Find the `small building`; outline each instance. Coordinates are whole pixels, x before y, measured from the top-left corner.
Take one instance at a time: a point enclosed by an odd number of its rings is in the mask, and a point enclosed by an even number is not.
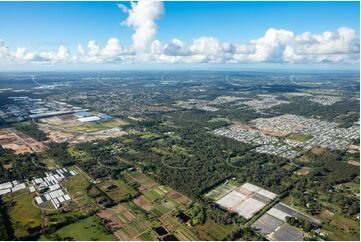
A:
[[[87,117],[79,118],[78,121],[80,121],[82,123],[86,123],[93,122],[101,120],[102,119],[96,116],[89,116],[91,117]]]

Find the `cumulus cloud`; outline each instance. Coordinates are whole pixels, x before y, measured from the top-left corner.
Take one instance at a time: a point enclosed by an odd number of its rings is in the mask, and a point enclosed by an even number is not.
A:
[[[37,53],[30,51],[25,48],[17,48],[15,52],[11,52],[4,41],[0,41],[0,62],[15,62],[84,63],[304,63],[308,64],[313,63],[339,63],[352,64],[359,63],[359,56],[360,46],[358,37],[355,30],[346,27],[342,27],[334,31],[327,31],[319,34],[315,34],[308,32],[296,34],[289,30],[269,28],[264,35],[258,38],[251,40],[247,43],[237,43],[221,42],[216,38],[207,36],[203,36],[196,38],[190,43],[183,42],[182,40],[175,38],[168,43],[164,43],[158,40],[154,40],[149,43],[149,47],[140,51],[134,48],[134,43],[128,47],[121,44],[120,40],[114,37],[109,39],[103,46],[92,40],[84,47],[78,44],[78,50],[76,54],[71,55],[67,48],[60,46],[58,50],[53,52],[43,52]]]
[[[10,51],[5,42],[6,41],[4,41],[0,39],[0,62],[3,63],[10,61],[11,57],[11,55]]]
[[[78,55],[73,59],[78,62],[83,63],[98,63],[115,62],[119,62],[124,60],[123,56],[131,56],[135,54],[133,50],[129,48],[124,48],[118,38],[113,37],[109,39],[104,47],[99,46],[96,41],[92,40],[88,42],[87,48],[84,48],[80,43],[78,46]]]
[[[121,23],[133,29],[132,44],[125,47],[118,38],[112,37],[105,43],[99,44],[94,40],[90,40],[86,46],[79,44],[76,53],[72,55],[66,47],[61,46],[55,51],[37,53],[22,47],[17,48],[13,53],[8,47],[5,42],[0,39],[0,63],[24,63],[28,62],[57,63],[157,63],[307,63],[359,63],[359,57],[360,45],[358,35],[355,30],[345,27],[341,27],[334,31],[327,31],[317,34],[309,32],[297,34],[289,30],[270,28],[261,37],[253,39],[246,43],[237,43],[221,42],[217,38],[209,36],[201,36],[188,43],[176,38],[167,43],[155,39],[157,28],[156,22],[164,12],[164,7],[162,1],[143,0],[131,3],[130,9],[122,4],[118,4],[119,9],[126,13],[128,17]]]
[[[133,47],[137,50],[144,50],[150,47],[150,45],[155,35],[157,30],[157,26],[155,21],[163,14],[164,10],[163,4],[161,1],[157,1],[143,0],[145,1],[131,2],[131,8],[129,9],[122,4],[118,4],[119,8],[124,12],[128,14],[128,16],[126,20],[121,23],[125,25],[134,29],[135,32],[132,36],[133,43]]]

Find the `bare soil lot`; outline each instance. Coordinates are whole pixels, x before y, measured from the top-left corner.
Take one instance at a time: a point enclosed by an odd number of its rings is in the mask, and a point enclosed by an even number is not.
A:
[[[32,153],[36,152],[40,152],[46,149],[46,145],[24,134],[19,131],[12,129],[3,129],[1,130],[0,131],[0,145],[4,148],[10,149],[14,150],[16,154]]]

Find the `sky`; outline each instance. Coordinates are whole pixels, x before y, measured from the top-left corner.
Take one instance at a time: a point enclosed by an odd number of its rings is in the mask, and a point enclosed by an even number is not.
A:
[[[142,0],[134,3],[125,2],[0,2],[0,71],[15,70],[98,70],[145,69],[149,68],[164,69],[216,68],[221,69],[257,68],[324,69],[359,69],[359,45],[360,25],[359,2],[165,2]]]

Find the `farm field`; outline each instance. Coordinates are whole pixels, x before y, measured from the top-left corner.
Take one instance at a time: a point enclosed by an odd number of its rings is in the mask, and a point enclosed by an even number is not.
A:
[[[192,201],[183,195],[165,186],[159,184],[149,177],[139,172],[130,172],[125,174],[126,183],[138,183],[138,191],[142,194],[130,202],[121,204],[109,209],[101,210],[97,216],[111,220],[108,225],[116,237],[122,240],[127,240],[136,239],[140,240],[152,238],[162,238],[166,236],[174,236],[179,240],[197,240],[197,237],[191,229],[183,225],[176,216],[175,210],[183,208]],[[163,231],[157,234],[159,229]],[[158,228],[161,226],[163,229]]]
[[[140,185],[138,189],[139,191],[139,192],[143,193],[148,190],[152,187],[156,186],[157,184],[154,180],[140,172],[131,172],[125,174],[125,178],[128,184],[136,183]]]
[[[90,217],[80,220],[74,223],[68,225],[54,232],[51,237],[47,237],[43,236],[40,240],[49,240],[56,239],[54,240],[64,239],[68,240],[87,241],[101,240],[102,241],[113,241],[117,238],[103,226],[100,220],[95,216],[90,216]]]
[[[134,204],[128,203],[122,203],[110,208],[108,208],[98,211],[97,216],[105,220],[106,225],[113,233],[119,240],[133,240],[145,233],[147,233],[149,238],[156,238],[156,234],[152,232],[151,227],[144,214],[140,209],[136,209]]]
[[[135,189],[124,182],[120,180],[105,180],[98,184],[98,187],[110,197],[113,201],[118,202],[127,198],[133,196],[137,194],[137,192]]]

